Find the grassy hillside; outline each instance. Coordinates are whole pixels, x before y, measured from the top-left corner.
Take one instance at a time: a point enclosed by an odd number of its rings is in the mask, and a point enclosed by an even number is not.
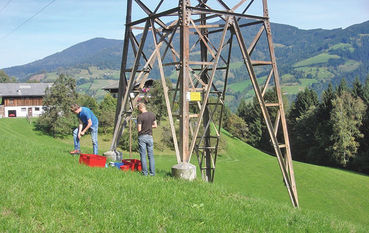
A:
[[[331,55],[327,53],[323,53],[316,56],[300,61],[295,64],[294,67],[298,67],[314,65],[318,64],[327,63],[328,63],[329,59],[336,59],[341,58],[337,55]]]
[[[77,87],[77,91],[92,96],[99,101],[102,100],[106,93],[107,92],[101,89],[105,87],[115,83],[119,80],[120,70],[106,69],[108,68],[101,69],[95,66],[91,66],[86,68],[73,68],[62,70],[55,72],[45,73],[31,76],[30,80],[33,81],[50,82],[54,82],[60,74],[60,73],[64,73],[76,80]]]
[[[298,162],[294,162],[294,168],[299,198],[301,208],[319,211],[330,214],[342,219],[369,225],[369,200],[363,196],[369,191],[369,177],[367,176],[341,170],[302,163]],[[268,156],[256,149],[235,139],[229,138],[227,141],[227,155],[223,155],[223,157],[217,165],[216,182],[222,184],[226,189],[236,192],[240,192],[246,195],[261,197],[281,203],[289,203],[288,195],[283,183],[280,171],[275,157]]]
[[[291,207],[275,158],[267,155],[225,134],[228,148],[219,158],[215,181],[213,185],[201,181],[189,182],[176,180],[167,175],[175,161],[174,156],[161,154],[156,156],[158,175],[154,177],[143,177],[137,173],[124,172],[111,168],[91,168],[78,164],[78,157],[72,157],[68,153],[72,146],[64,141],[54,139],[34,131],[25,119],[0,119],[0,186],[0,232],[160,232],[365,232],[369,225],[368,200],[366,196],[369,190],[369,177],[338,170],[325,168],[299,163],[294,163],[300,199],[301,209],[295,209]],[[90,144],[83,140],[84,151],[89,152]],[[104,142],[101,151],[106,150]]]

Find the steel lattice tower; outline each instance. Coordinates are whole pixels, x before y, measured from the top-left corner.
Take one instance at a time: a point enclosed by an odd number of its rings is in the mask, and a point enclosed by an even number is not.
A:
[[[171,133],[173,139],[177,161],[187,163],[191,160],[191,156],[195,153],[204,180],[212,182],[214,178],[227,85],[230,75],[232,51],[238,51],[245,69],[244,78],[250,80],[262,112],[286,187],[293,206],[298,207],[298,200],[287,128],[277,65],[274,50],[268,12],[267,0],[240,0],[234,1],[212,0],[179,0],[178,4],[171,0],[127,0],[126,22],[118,99],[113,139],[111,150],[116,151],[118,142],[127,122],[130,118],[137,101],[138,95],[132,93],[134,85],[144,86],[146,80],[154,74],[160,77],[164,93]],[[274,90],[278,101],[272,102],[265,101],[264,96],[268,89]],[[273,123],[270,115],[271,109],[277,113]],[[128,59],[128,54],[134,54],[134,59]],[[227,2],[236,2],[233,6]],[[177,136],[176,128],[180,130]],[[172,81],[168,81],[169,76]]]

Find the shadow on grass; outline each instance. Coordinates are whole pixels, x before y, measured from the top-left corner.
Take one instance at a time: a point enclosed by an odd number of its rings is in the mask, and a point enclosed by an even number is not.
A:
[[[161,176],[162,177],[173,177],[171,173],[172,172],[170,172],[166,170],[161,169],[157,169],[156,171],[157,175]]]

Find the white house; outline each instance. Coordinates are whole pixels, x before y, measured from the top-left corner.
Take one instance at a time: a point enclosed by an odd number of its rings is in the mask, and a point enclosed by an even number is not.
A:
[[[43,113],[43,96],[44,98],[46,88],[51,87],[53,83],[0,83],[0,96],[1,100],[0,107],[0,117],[24,117],[28,116],[32,117],[36,117]]]

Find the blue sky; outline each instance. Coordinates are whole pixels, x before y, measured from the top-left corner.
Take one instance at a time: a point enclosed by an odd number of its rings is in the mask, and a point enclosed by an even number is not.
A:
[[[54,53],[59,52],[77,43],[97,37],[103,37],[111,39],[123,39],[126,4],[126,0],[0,0],[0,69],[12,66],[25,64],[45,57]],[[369,20],[369,0],[268,0],[271,22],[287,24],[303,29],[325,28],[324,29],[342,28]],[[176,0],[165,0],[167,5],[176,4]],[[239,1],[235,0],[224,0],[231,5]],[[147,3],[159,0],[142,0]],[[140,12],[135,12],[135,16],[142,16]],[[215,0],[207,0],[210,2]]]

